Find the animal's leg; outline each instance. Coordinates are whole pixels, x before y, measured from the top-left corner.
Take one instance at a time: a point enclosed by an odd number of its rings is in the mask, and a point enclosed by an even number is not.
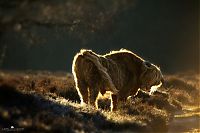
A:
[[[100,88],[100,92],[103,96],[106,92],[106,89],[102,88],[101,90]]]
[[[88,104],[88,89],[86,84],[82,82],[78,82],[77,85],[78,89],[78,93],[80,97],[81,101],[82,106],[84,103]]]
[[[117,109],[118,99],[117,95],[113,94],[111,94],[111,111],[116,111]]]
[[[127,101],[127,97],[120,97],[119,100],[119,102],[125,103]]]
[[[89,95],[90,93],[89,98],[89,103],[97,109],[98,109],[98,103],[97,99],[99,91],[98,90],[93,88],[89,88]]]

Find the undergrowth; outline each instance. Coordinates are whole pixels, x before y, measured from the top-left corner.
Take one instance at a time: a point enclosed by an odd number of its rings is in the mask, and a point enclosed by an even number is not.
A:
[[[44,72],[34,72],[30,71],[26,72],[10,72],[0,71],[0,128],[10,127],[12,125],[16,127],[23,127],[23,132],[45,132],[49,131],[54,132],[112,132],[110,131],[119,132],[131,132],[135,131],[140,132],[167,132],[169,122],[173,117],[174,113],[178,111],[182,111],[182,107],[188,105],[193,105],[198,104],[199,98],[199,75],[187,74],[183,75],[166,75],[166,84],[165,89],[161,87],[159,91],[150,96],[143,91],[139,91],[138,95],[129,97],[125,103],[120,103],[117,112],[109,112],[110,99],[108,98],[99,99],[99,109],[97,110],[88,105],[80,106],[80,100],[74,85],[73,75],[60,72],[58,73]]]

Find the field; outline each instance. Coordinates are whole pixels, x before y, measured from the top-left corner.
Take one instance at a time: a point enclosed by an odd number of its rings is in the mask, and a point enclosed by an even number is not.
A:
[[[199,105],[200,97],[200,75],[190,72],[171,75],[164,75],[166,82],[165,88],[161,88],[151,96],[148,95],[142,91],[139,91],[138,95],[129,97],[126,103],[121,103],[117,112],[110,112],[109,109],[110,102],[109,97],[102,97],[99,101],[100,109],[97,110],[90,106],[80,106],[80,100],[75,88],[72,73],[56,72],[54,73],[46,71],[27,71],[23,72],[17,71],[0,71],[0,131],[40,132],[55,132],[59,133],[70,132],[200,132],[200,109]]]

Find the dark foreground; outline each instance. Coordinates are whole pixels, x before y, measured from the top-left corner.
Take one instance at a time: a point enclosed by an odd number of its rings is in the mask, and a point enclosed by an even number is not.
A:
[[[23,132],[54,132],[58,133],[69,132],[146,132],[200,132],[199,122],[200,124],[200,110],[199,106],[200,96],[199,91],[200,93],[200,75],[189,73],[173,75],[165,75],[166,83],[165,88],[160,88],[161,92],[157,92],[150,97],[144,92],[140,91],[136,97],[130,97],[125,104],[120,104],[117,112],[110,112],[109,109],[110,100],[105,97],[99,100],[100,109],[96,111],[93,107],[87,106],[81,107],[79,103],[80,102],[79,97],[74,87],[73,75],[60,72],[55,73],[45,72],[35,72],[31,71],[21,72],[16,72],[0,71],[0,132],[16,131]]]

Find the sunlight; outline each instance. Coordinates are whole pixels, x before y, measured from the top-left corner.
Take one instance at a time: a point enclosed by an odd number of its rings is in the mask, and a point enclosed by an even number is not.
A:
[[[180,114],[175,115],[176,118],[183,118],[190,117],[194,117],[194,116],[199,118],[200,120],[200,107],[196,106],[184,106],[183,109],[183,111],[186,113]]]
[[[160,84],[152,86],[150,90],[150,95],[154,94],[152,93],[155,92],[160,86],[161,88],[162,83],[161,81]]]

